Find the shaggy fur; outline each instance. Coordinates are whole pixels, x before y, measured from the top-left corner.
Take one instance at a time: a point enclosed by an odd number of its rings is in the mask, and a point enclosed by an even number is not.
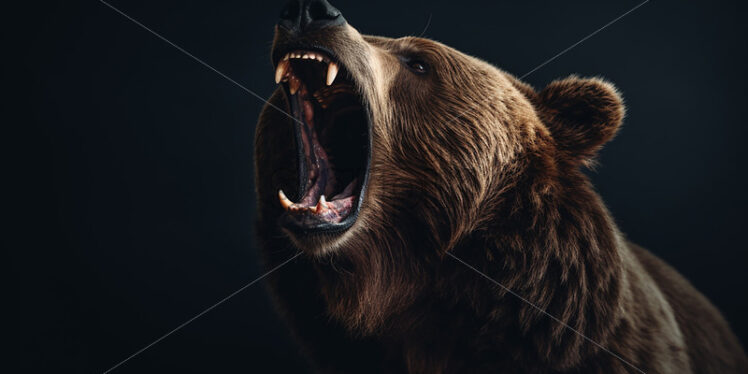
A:
[[[294,42],[323,46],[333,51],[350,73],[372,116],[370,178],[358,220],[343,234],[298,237],[281,229],[277,222],[282,210],[275,196],[279,188],[298,197],[298,169],[292,120],[269,106],[263,110],[256,130],[256,175],[259,212],[258,235],[268,269],[274,267],[301,249],[305,254],[269,276],[269,286],[277,304],[316,370],[321,372],[496,373],[634,373],[638,372],[602,347],[647,373],[745,373],[748,367],[743,350],[718,311],[680,275],[646,251],[626,241],[581,169],[591,163],[600,147],[615,135],[624,117],[624,107],[616,88],[603,80],[571,77],[551,83],[539,92],[497,68],[434,41],[409,37],[398,39],[363,36],[347,24],[292,37],[277,29],[275,47]],[[551,319],[447,255],[451,253],[559,319]],[[427,75],[415,75],[402,63],[401,56],[417,56],[431,67]],[[279,89],[269,101],[279,108],[289,108]]]

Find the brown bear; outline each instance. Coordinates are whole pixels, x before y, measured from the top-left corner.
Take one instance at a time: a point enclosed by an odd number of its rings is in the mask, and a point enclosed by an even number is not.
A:
[[[259,215],[257,231],[267,269],[276,269],[267,277],[272,296],[316,371],[328,373],[747,373],[746,355],[718,310],[671,267],[640,247],[626,241],[582,170],[592,163],[599,148],[615,135],[624,117],[623,101],[613,85],[601,79],[569,76],[538,91],[498,68],[432,40],[410,37],[395,39],[361,35],[325,0],[292,1],[284,9],[275,34],[272,57],[280,85],[261,114],[256,131],[256,178]]]

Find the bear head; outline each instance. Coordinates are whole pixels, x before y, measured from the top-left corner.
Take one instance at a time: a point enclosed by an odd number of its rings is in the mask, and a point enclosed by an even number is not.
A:
[[[421,285],[433,280],[433,266],[458,243],[497,229],[495,224],[540,208],[547,199],[558,198],[560,180],[575,176],[584,181],[580,168],[590,164],[600,147],[614,136],[624,117],[623,101],[614,87],[600,78],[586,79],[573,76],[554,82],[538,91],[494,66],[435,41],[416,37],[391,38],[363,35],[346,23],[299,32],[277,27],[272,52],[276,80],[280,85],[261,114],[256,133],[256,175],[260,234],[268,246],[302,251],[321,265],[333,263],[334,270],[320,266],[328,307],[334,316],[369,330],[419,297]],[[504,225],[502,240],[513,240],[511,224]]]

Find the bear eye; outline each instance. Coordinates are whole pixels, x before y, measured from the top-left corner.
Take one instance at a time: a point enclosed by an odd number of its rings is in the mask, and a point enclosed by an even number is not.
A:
[[[415,59],[410,59],[406,61],[407,66],[414,72],[418,74],[424,74],[428,72],[428,64],[421,60]]]

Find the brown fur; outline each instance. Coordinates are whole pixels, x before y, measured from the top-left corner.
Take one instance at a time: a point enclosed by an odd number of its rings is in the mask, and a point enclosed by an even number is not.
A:
[[[260,117],[256,135],[256,170],[259,211],[258,234],[269,269],[303,249],[306,254],[268,277],[275,300],[316,368],[321,372],[498,373],[614,373],[637,372],[619,359],[486,280],[446,254],[450,252],[646,373],[745,373],[748,367],[744,352],[719,312],[681,276],[649,253],[625,241],[580,167],[591,164],[598,149],[615,135],[624,117],[623,102],[613,86],[603,80],[572,77],[551,83],[539,92],[495,67],[436,42],[418,38],[393,39],[363,36],[348,25],[302,35],[302,41],[331,48],[350,72],[370,107],[372,145],[369,183],[358,220],[344,234],[299,238],[281,230],[276,221],[282,211],[275,196],[279,188],[298,195],[292,122],[283,114],[267,106]],[[399,55],[417,55],[432,67],[428,75],[416,76],[401,63]],[[276,107],[287,108],[284,96],[278,90],[270,100]],[[286,43],[288,36],[277,31],[275,45]]]

